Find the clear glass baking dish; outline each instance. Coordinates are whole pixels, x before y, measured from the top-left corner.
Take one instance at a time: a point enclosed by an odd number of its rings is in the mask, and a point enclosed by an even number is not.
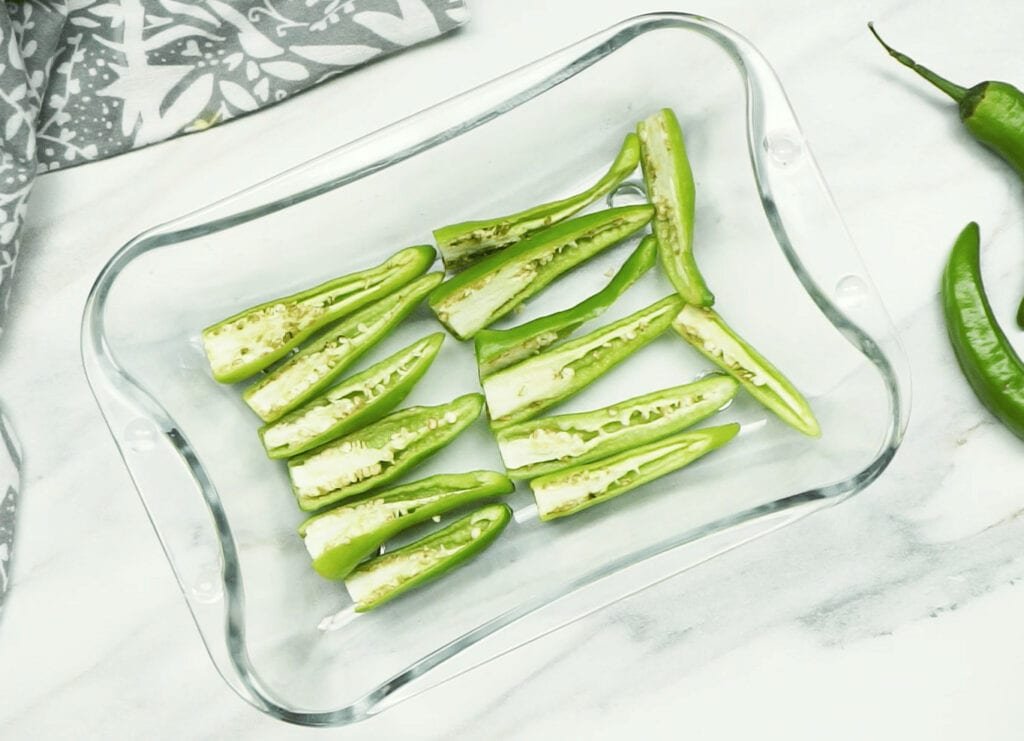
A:
[[[852,495],[881,475],[900,444],[909,409],[909,374],[899,341],[831,199],[779,81],[758,50],[733,30],[704,17],[659,12],[633,18],[182,218],[147,231],[120,249],[98,276],[83,312],[82,357],[88,380],[170,561],[212,660],[229,685],[256,708],[290,722],[322,726],[357,721],[657,581]],[[343,587],[316,576],[294,528],[305,518],[294,505],[282,464],[265,458],[256,436],[257,420],[240,402],[239,391],[211,379],[197,339],[201,328],[248,305],[378,262],[402,246],[430,241],[430,229],[453,221],[504,213],[581,189],[599,176],[636,120],[665,105],[676,109],[686,134],[698,186],[696,250],[721,313],[806,392],[824,428],[821,440],[808,439],[777,422],[745,397],[716,418],[743,422],[741,438],[710,457],[625,497],[556,523],[538,523],[525,486],[510,498],[517,518],[492,548],[458,572],[372,613],[354,615]],[[691,379],[707,371],[707,364],[674,336],[665,335],[559,410],[583,409]],[[437,403],[478,387],[470,348],[449,338],[437,362],[406,403]],[[632,243],[593,260],[532,301],[516,322],[569,305],[601,285]],[[412,476],[501,465],[483,420]],[[424,308],[364,361],[364,365],[438,327]],[[669,292],[664,279],[647,276],[608,314],[609,321]],[[610,201],[635,199],[635,187],[624,187]]]

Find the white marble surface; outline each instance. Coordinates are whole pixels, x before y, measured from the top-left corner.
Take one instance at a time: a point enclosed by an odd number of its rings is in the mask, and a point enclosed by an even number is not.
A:
[[[1022,445],[981,410],[959,375],[945,338],[937,301],[938,276],[950,242],[963,223],[974,218],[983,225],[985,274],[999,315],[1008,322],[1024,283],[1024,195],[1019,179],[961,131],[950,106],[887,61],[863,27],[873,17],[890,38],[965,83],[995,77],[1024,82],[1019,40],[1024,8],[1011,0],[975,2],[893,0],[657,3],[596,0],[583,4],[477,0],[471,25],[457,36],[370,67],[260,115],[210,132],[41,180],[33,198],[10,330],[0,350],[0,394],[23,440],[25,469],[12,594],[0,625],[0,738],[491,738],[622,737],[641,732],[654,738],[1021,738],[1024,714],[1017,689],[1024,666],[1023,522]],[[145,226],[178,215],[635,12],[670,6],[714,16],[747,34],[776,65],[857,243],[903,335],[913,366],[914,410],[904,446],[886,476],[856,499],[666,582],[353,728],[318,731],[290,727],[263,716],[234,696],[213,670],[83,377],[78,358],[79,316],[91,279],[117,247]]]

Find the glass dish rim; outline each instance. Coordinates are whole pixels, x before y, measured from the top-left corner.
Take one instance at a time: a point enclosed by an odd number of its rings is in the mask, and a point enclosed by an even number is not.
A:
[[[245,651],[245,619],[237,549],[218,493],[171,416],[118,363],[104,336],[105,299],[124,268],[142,254],[235,226],[339,188],[457,137],[554,88],[649,31],[670,28],[694,31],[714,41],[737,65],[745,83],[748,146],[762,204],[778,242],[802,284],[829,321],[873,364],[885,382],[892,413],[888,435],[869,465],[841,481],[784,497],[681,534],[670,543],[657,543],[601,568],[601,572],[557,595],[556,600],[567,599],[591,585],[653,557],[723,531],[786,513],[788,517],[713,554],[709,558],[861,491],[885,470],[900,445],[908,421],[910,383],[897,333],[887,315],[887,350],[835,305],[807,273],[789,237],[770,188],[759,168],[759,138],[755,129],[763,83],[774,84],[795,123],[795,115],[774,72],[755,46],[730,28],[705,17],[675,11],[636,15],[499,77],[325,153],[229,197],[141,233],[118,250],[99,272],[83,308],[80,351],[88,383],[172,568],[173,552],[150,508],[104,402],[104,394],[122,394],[118,400],[135,406],[141,416],[154,420],[187,467],[209,511],[221,551],[221,575],[225,588],[223,638],[241,644],[241,650],[230,650],[231,666],[223,666],[211,649],[210,640],[178,569],[174,572],[212,661],[227,683],[246,701],[278,719],[304,725],[341,725],[364,719],[396,704],[393,696],[398,690],[485,637],[551,603],[547,595],[504,613],[427,655],[348,706],[328,711],[297,711],[281,706],[261,683]],[[286,189],[289,180],[322,164],[392,138],[401,142],[403,132],[409,144],[335,177],[294,193]],[[425,137],[413,133],[417,124],[471,96],[482,96],[486,103],[490,92],[495,102],[477,107],[477,114]],[[516,648],[655,583],[648,582],[517,644]],[[808,151],[810,166],[831,201],[819,169]],[[237,211],[233,206],[261,196],[264,202]],[[708,559],[703,559],[659,577],[658,582]],[[478,663],[490,661],[506,652],[502,651]],[[852,239],[848,247],[860,259]],[[263,190],[270,190],[271,200],[267,202]]]

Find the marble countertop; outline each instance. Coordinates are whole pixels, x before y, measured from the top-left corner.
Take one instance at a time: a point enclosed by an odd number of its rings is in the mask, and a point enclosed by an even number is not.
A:
[[[452,38],[388,59],[246,120],[108,161],[42,177],[32,199],[9,329],[0,348],[0,393],[24,448],[23,489],[11,594],[0,625],[0,738],[445,738],[667,737],[730,738],[1020,738],[1024,715],[1017,691],[1023,661],[1024,495],[1021,444],[982,410],[961,378],[945,337],[938,302],[938,279],[949,244],[968,219],[983,225],[985,276],[998,314],[1008,322],[1024,284],[1024,192],[1017,176],[963,132],[951,106],[885,58],[864,27],[873,18],[892,40],[951,77],[971,84],[989,77],[1024,81],[1019,39],[1024,7],[1006,0],[965,5],[951,0],[867,0],[829,5],[807,0],[660,3],[592,0],[581,14],[579,4],[477,0],[471,24]],[[78,355],[79,319],[92,278],[117,247],[145,227],[179,215],[635,13],[670,7],[712,16],[740,30],[762,49],[780,75],[856,242],[900,331],[913,366],[913,412],[904,445],[884,477],[855,499],[653,587],[355,727],[322,732],[292,727],[259,714],[235,696],[212,668],[135,492],[88,390]]]

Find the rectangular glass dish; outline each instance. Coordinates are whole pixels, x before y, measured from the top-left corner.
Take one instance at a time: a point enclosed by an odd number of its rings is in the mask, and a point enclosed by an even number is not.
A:
[[[909,409],[909,374],[898,339],[836,210],[778,80],[760,52],[734,31],[706,18],[660,12],[629,19],[528,65],[326,154],[223,201],[144,233],[118,251],[98,277],[83,312],[82,353],[87,378],[154,525],[213,661],[229,685],[254,706],[285,721],[313,725],[343,724],[362,719],[615,600],[864,489],[884,470],[901,441]],[[707,424],[741,421],[741,438],[703,460],[600,507],[555,522],[539,523],[525,482],[509,499],[516,519],[489,550],[457,572],[370,613],[355,615],[343,586],[314,574],[296,528],[306,516],[296,507],[282,462],[267,459],[256,434],[259,423],[234,388],[213,381],[199,342],[200,329],[247,306],[371,265],[406,245],[431,243],[431,229],[457,221],[500,215],[576,192],[598,179],[636,121],[665,106],[675,108],[686,136],[697,186],[696,254],[721,314],[805,392],[822,426],[821,439],[808,438],[780,423],[744,394]],[[556,411],[587,409],[697,378],[710,365],[670,331]],[[448,337],[439,357],[404,405],[438,403],[479,388],[471,345]],[[634,238],[595,258],[531,300],[514,324],[570,305],[599,288],[636,242]],[[405,478],[485,468],[503,470],[483,418],[452,445]],[[352,369],[352,373],[440,327],[424,305]],[[651,271],[593,326],[610,322],[671,292],[667,280]],[[609,201],[628,204],[642,184],[639,171]]]

